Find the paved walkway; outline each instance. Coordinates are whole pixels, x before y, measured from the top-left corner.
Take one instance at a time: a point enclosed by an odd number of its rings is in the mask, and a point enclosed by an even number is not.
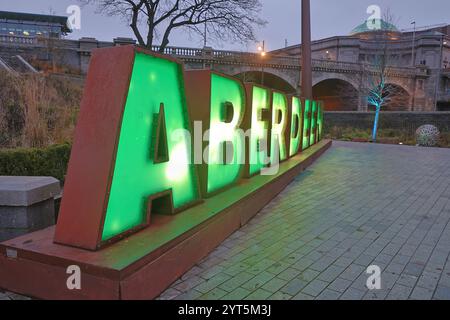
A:
[[[450,150],[381,145],[335,142],[333,147],[313,166],[301,175],[278,197],[247,225],[235,233],[200,263],[193,268],[161,295],[160,299],[406,299],[450,299]],[[369,291],[365,285],[369,275],[365,271],[371,265],[378,265],[382,270],[382,289]]]
[[[418,148],[413,147],[334,142],[333,147],[314,165],[300,176],[278,197],[247,225],[235,233],[200,263],[193,268],[161,295],[160,299],[406,299],[450,299],[450,150]],[[378,265],[382,270],[382,289],[370,291],[366,288],[367,275],[366,270],[369,265]],[[22,296],[0,291],[0,299],[27,299]]]

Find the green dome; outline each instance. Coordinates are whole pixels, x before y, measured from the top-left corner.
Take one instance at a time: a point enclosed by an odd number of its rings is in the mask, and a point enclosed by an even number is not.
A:
[[[374,19],[366,21],[352,30],[351,35],[362,34],[360,33],[377,32],[400,32],[396,26],[381,19]],[[379,29],[375,29],[375,26],[379,23],[381,28]],[[374,28],[369,28],[373,23]]]

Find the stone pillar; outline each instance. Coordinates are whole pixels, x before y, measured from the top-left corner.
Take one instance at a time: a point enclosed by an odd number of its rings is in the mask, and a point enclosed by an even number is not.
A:
[[[203,65],[203,69],[207,69],[209,70],[213,68],[211,61],[213,60],[213,51],[214,51],[212,47],[207,47],[207,46],[202,49]]]
[[[312,60],[311,37],[311,21],[310,4],[310,0],[302,0],[302,42],[301,46],[302,54],[301,62],[302,82],[302,97],[309,99],[313,99],[312,92]]]
[[[118,37],[113,39],[114,46],[132,45],[135,45],[137,41],[131,38]]]
[[[363,112],[367,112],[368,110],[368,100],[366,95],[361,93],[361,91],[360,89],[359,96],[359,102],[358,111]]]
[[[80,69],[83,75],[87,73],[90,60],[92,51],[93,49],[98,48],[98,41],[94,38],[93,38],[84,37],[79,40],[79,45],[80,65]]]
[[[0,176],[0,241],[8,240],[27,233],[45,228],[55,224],[55,216],[54,197],[60,193],[60,184],[57,179],[50,177],[18,177]]]

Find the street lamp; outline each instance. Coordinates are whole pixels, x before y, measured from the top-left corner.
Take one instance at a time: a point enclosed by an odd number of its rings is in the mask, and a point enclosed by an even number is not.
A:
[[[258,51],[260,52],[261,58],[262,60],[266,55],[265,46],[265,42],[263,39],[262,45],[258,47]],[[261,73],[261,84],[264,85],[264,61],[261,61],[262,70]]]
[[[205,20],[204,25],[204,48],[206,48],[207,44],[207,23]]]
[[[412,51],[411,66],[414,67],[415,65],[415,44],[416,28],[416,21],[412,21],[414,22],[410,23],[414,25],[413,34],[412,47]]]
[[[446,46],[445,36],[447,36],[443,33],[439,33],[441,37],[440,42],[440,53],[437,78],[436,82],[435,93],[435,111],[437,111],[438,100],[439,88],[441,79],[441,75],[443,64],[443,48],[445,44]]]
[[[261,45],[259,47],[258,45],[258,50],[261,54],[261,56],[265,56],[266,55],[265,46],[265,40],[263,40]]]

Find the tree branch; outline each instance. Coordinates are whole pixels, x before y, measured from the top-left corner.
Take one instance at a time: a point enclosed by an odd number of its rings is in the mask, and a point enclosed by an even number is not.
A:
[[[263,26],[267,23],[258,17],[262,6],[260,0],[80,0],[89,3],[97,3],[101,12],[105,12],[110,15],[120,15],[129,19],[131,28],[139,43],[151,48],[154,40],[161,31],[163,35],[161,42],[160,51],[164,51],[170,41],[170,37],[174,30],[179,29],[189,30],[200,35],[204,35],[196,26],[207,23],[208,33],[211,38],[223,41],[244,42],[255,40],[255,27]],[[147,38],[145,42],[142,34],[146,30]],[[145,18],[146,25],[138,23]]]

